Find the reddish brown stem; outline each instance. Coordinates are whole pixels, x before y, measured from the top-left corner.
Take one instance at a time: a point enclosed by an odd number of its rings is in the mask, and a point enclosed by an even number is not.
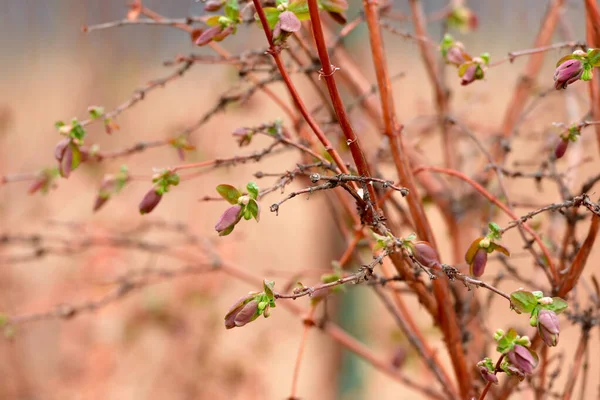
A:
[[[600,10],[599,12],[597,1],[591,0],[585,0],[586,14],[586,37],[587,45],[592,48],[600,47]],[[600,120],[600,78],[596,72],[588,83],[590,102],[592,115],[594,120]],[[595,131],[598,145],[600,150],[600,125],[595,125]]]
[[[589,332],[584,330],[581,336],[575,353],[573,366],[569,370],[569,374],[564,390],[562,400],[569,400],[571,399],[577,378],[583,362],[585,352],[586,352],[589,340]]]
[[[296,395],[300,369],[304,352],[306,345],[309,332],[312,324],[308,321],[312,321],[315,306],[311,305],[306,319],[307,321],[304,325],[300,343],[296,360],[294,367],[291,389],[291,393],[289,399],[296,399]]]
[[[360,145],[359,140],[351,125],[340,95],[334,75],[337,69],[331,63],[326,44],[320,18],[317,0],[308,0],[308,5],[311,18],[310,19],[315,41],[322,67],[322,76],[326,83],[336,115],[358,171],[361,176],[371,176],[370,170],[366,159]],[[372,185],[367,185],[371,201],[376,204],[377,199],[376,194]],[[255,4],[259,0],[254,0]]]
[[[284,65],[280,55],[280,48],[274,45],[272,32],[269,26],[265,12],[259,0],[253,0],[253,2],[269,44],[270,48],[269,52],[273,58],[285,84],[299,110],[306,121],[332,158],[342,173],[349,173],[347,168],[341,157],[309,112],[296,89]],[[359,170],[361,174],[363,173]]]
[[[447,91],[444,87],[440,76],[440,71],[437,70],[434,55],[432,51],[432,46],[428,46],[425,41],[419,40],[417,43],[419,47],[424,66],[434,90],[435,102],[442,134],[443,148],[446,166],[450,168],[456,169],[458,164],[456,148],[452,133],[445,122],[449,107]],[[425,29],[426,20],[422,9],[420,0],[410,0],[412,16],[415,32],[417,37],[427,37],[426,27]]]
[[[370,42],[382,106],[385,134],[389,138],[390,147],[399,178],[409,189],[410,194],[407,199],[410,210],[415,223],[415,227],[420,238],[428,241],[435,247],[435,238],[421,202],[406,158],[398,135],[401,128],[396,120],[394,103],[381,34],[378,15],[378,4],[370,0],[364,0],[365,17],[369,28]],[[461,345],[460,334],[456,312],[452,307],[452,303],[447,280],[437,280],[433,282],[434,293],[438,306],[437,315],[439,324],[444,334],[445,339],[459,384],[462,397],[466,398],[470,390],[471,382],[470,369],[466,367],[466,362]],[[441,97],[436,95],[438,108],[441,115],[446,112],[446,104],[445,97],[442,93]],[[433,68],[428,62],[433,62],[429,49],[423,44],[423,55],[427,66]],[[436,76],[435,71],[431,70],[437,94],[441,89],[441,85]],[[421,32],[416,28],[417,35],[423,36],[424,31],[421,24]],[[415,18],[415,24],[421,22],[419,18]],[[416,8],[415,1],[410,2]]]

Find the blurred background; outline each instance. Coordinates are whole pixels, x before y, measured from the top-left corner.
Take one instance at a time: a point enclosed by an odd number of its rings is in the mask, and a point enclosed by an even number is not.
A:
[[[302,331],[302,320],[278,307],[269,320],[261,319],[242,329],[224,330],[222,318],[235,299],[255,288],[217,273],[168,280],[142,289],[95,312],[87,312],[68,320],[44,319],[18,327],[10,339],[0,339],[0,399],[285,399],[289,394],[292,372]],[[46,195],[28,195],[26,181],[0,186],[0,233],[42,235],[58,240],[111,233],[180,246],[192,253],[203,253],[188,237],[207,237],[229,261],[257,277],[274,279],[280,289],[301,275],[303,283],[313,283],[345,249],[323,196],[300,197],[286,204],[276,218],[267,205],[284,196],[276,193],[264,202],[261,223],[244,222],[227,238],[218,238],[213,227],[225,204],[197,200],[206,195],[215,196],[214,186],[224,182],[243,187],[255,172],[284,172],[298,163],[295,152],[278,155],[257,163],[216,170],[174,188],[151,215],[140,217],[136,207],[150,186],[150,181],[134,181],[97,213],[91,212],[102,176],[126,164],[134,175],[150,177],[153,168],[180,164],[174,149],[162,147],[114,161],[85,164]],[[83,33],[81,27],[125,18],[127,7],[122,0],[3,0],[0,7],[0,175],[30,173],[54,165],[53,148],[60,138],[53,125],[57,120],[84,119],[91,104],[112,110],[150,80],[167,76],[173,69],[162,62],[192,53],[212,54],[210,49],[194,47],[187,33],[169,27],[136,25]],[[33,245],[28,242],[15,246],[0,246],[0,311],[10,316],[49,311],[59,304],[79,304],[100,298],[114,288],[110,280],[133,270],[150,267],[174,267],[162,254],[104,245],[64,256],[55,254],[23,261]],[[168,139],[198,120],[238,78],[234,67],[196,64],[186,75],[147,95],[145,99],[118,117],[119,130],[108,137],[100,124],[90,126],[86,142],[108,151],[124,148],[143,140]],[[416,399],[421,398],[353,356],[316,330],[310,331],[297,394],[304,399]],[[494,61],[505,57],[509,51],[531,48],[547,3],[541,0],[467,1],[479,18],[479,30],[469,34],[454,33],[472,53],[490,52]],[[332,300],[330,317],[383,358],[407,357],[402,369],[421,382],[433,379],[407,346],[405,338],[367,288],[354,287]],[[492,69],[484,81],[463,88],[450,71],[447,80],[453,91],[453,112],[481,129],[498,129],[516,80],[528,58],[524,57]],[[269,139],[259,137],[247,150],[239,150],[230,132],[241,126],[255,126],[284,115],[259,93],[241,107],[233,105],[200,128],[191,138],[197,150],[188,154],[188,161],[201,161],[265,148]],[[415,43],[388,33],[384,34],[391,74],[406,74],[395,82],[397,115],[402,123],[435,114],[432,93]],[[551,122],[568,122],[563,92],[550,94],[524,124],[510,161],[528,162],[553,145]],[[561,198],[553,184],[544,184],[539,191],[529,180],[507,182],[515,200],[543,205]],[[204,15],[203,4],[192,0],[144,0],[144,6],[173,19]],[[594,156],[571,174],[572,186],[577,187],[598,168],[595,140],[590,130],[578,143],[575,162]],[[344,41],[352,56],[374,83],[366,28],[363,23]],[[222,44],[233,53],[266,46],[263,34],[257,27],[245,27]],[[581,1],[568,1],[564,29],[577,40],[584,41],[584,15]],[[432,164],[442,164],[435,137],[419,138],[419,130],[407,123],[406,140],[418,142]],[[559,347],[550,350],[552,355],[565,352],[564,367],[569,364],[580,330],[564,326]],[[490,331],[515,324],[527,331],[527,323],[503,307],[496,307]],[[567,51],[548,51],[538,83],[539,91],[551,88],[555,61]],[[587,112],[585,84],[577,83],[572,90],[579,118]],[[442,259],[450,254],[439,212],[431,208],[430,216],[440,231]],[[444,347],[427,317],[416,317],[441,353]],[[528,277],[544,279],[531,270],[531,261],[515,262]],[[297,83],[308,102],[318,99],[300,77]],[[441,0],[423,1],[429,15],[447,4]],[[352,116],[357,130],[370,129],[359,112]],[[596,356],[589,361],[590,376],[596,379],[600,366]],[[433,23],[428,32],[436,42],[441,36],[440,23]],[[506,239],[509,247],[520,249],[520,238],[515,233]],[[394,1],[394,9],[409,14],[407,1]],[[358,14],[362,3],[351,1],[349,16]],[[589,271],[596,268],[599,253],[595,248]],[[410,23],[393,22],[401,30],[411,32]],[[593,339],[589,353],[598,355],[598,341]],[[552,42],[565,40],[559,28]],[[308,299],[295,301],[306,309]],[[564,373],[557,377],[557,388],[564,379]],[[502,287],[516,289],[510,280]],[[410,303],[419,316],[419,304]],[[273,90],[285,93],[278,83]],[[514,398],[530,398],[517,393]]]

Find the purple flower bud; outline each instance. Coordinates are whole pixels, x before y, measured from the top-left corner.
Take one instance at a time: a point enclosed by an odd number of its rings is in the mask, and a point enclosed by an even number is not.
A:
[[[71,139],[67,138],[60,141],[55,147],[54,153],[55,157],[59,164],[58,168],[60,173],[62,177],[68,178],[72,170],[77,167],[77,166],[81,160],[81,153],[79,149],[75,143]]]
[[[70,142],[69,143],[64,150],[62,158],[59,163],[59,171],[61,175],[65,178],[69,177],[72,170],[73,164],[74,151],[73,146],[76,146]]]
[[[560,328],[559,321],[558,317],[555,312],[547,309],[543,309],[539,311],[537,324],[539,333],[543,340],[548,346],[553,347],[557,345],[559,336]]]
[[[235,327],[241,327],[254,320],[258,317],[258,301],[253,299],[231,311],[226,315],[225,320],[225,325],[227,329],[231,329]]]
[[[46,176],[40,176],[34,180],[28,189],[28,194],[33,194],[37,192],[43,188],[47,183],[48,181],[48,177]]]
[[[557,67],[554,74],[555,88],[556,90],[565,89],[570,84],[580,79],[581,76],[584,70],[583,65],[581,61],[577,59],[569,59],[564,62]]]
[[[520,370],[512,365],[508,364],[510,365],[507,365],[506,370],[511,374],[509,375],[514,376],[516,377],[521,381],[525,378],[525,374]]]
[[[225,211],[220,217],[218,221],[215,226],[215,230],[219,233],[220,236],[224,236],[228,234],[232,231],[234,226],[239,222],[242,216],[242,206],[238,204],[234,205],[225,210]]]
[[[301,27],[301,23],[297,16],[293,12],[289,11],[283,11],[279,16],[279,23],[281,24],[280,29],[283,31],[290,33],[297,32]]]
[[[213,40],[218,42],[221,41],[231,34],[234,30],[234,27],[232,26],[228,26],[222,30],[217,34],[213,37]]]
[[[212,41],[214,37],[221,33],[222,29],[221,25],[216,25],[202,32],[200,36],[196,39],[195,44],[198,46],[203,46],[207,44]]]
[[[408,353],[406,348],[404,347],[399,347],[394,353],[391,362],[392,366],[396,369],[400,368],[405,364],[408,357]]]
[[[213,12],[217,11],[222,7],[223,3],[222,1],[218,0],[209,0],[205,3],[204,10],[205,11],[209,12]]]
[[[244,307],[248,303],[253,300],[258,293],[256,292],[250,292],[250,293],[238,299],[230,308],[225,317],[225,325],[227,329],[235,328],[235,320],[237,315]]]
[[[66,150],[70,142],[70,141],[69,137],[58,142],[56,146],[55,147],[54,154],[57,161],[61,162],[64,156]]]
[[[447,52],[446,55],[446,60],[451,64],[458,66],[466,62],[467,61],[464,56],[463,54],[463,50],[458,46],[454,45],[454,46],[450,47]]]
[[[237,138],[239,146],[242,147],[247,145],[251,143],[252,135],[253,137],[253,132],[251,129],[242,127],[235,129],[232,133],[232,135]]]
[[[507,353],[507,357],[511,364],[516,368],[525,374],[531,375],[538,363],[538,361],[530,351],[530,350],[523,346],[519,345],[515,345],[514,348]]]
[[[468,66],[464,73],[462,77],[461,84],[461,85],[465,86],[473,82],[477,79],[476,77],[476,73],[479,65],[473,64],[469,66]]]
[[[558,160],[559,159],[564,156],[568,147],[569,141],[568,139],[562,139],[561,137],[561,139],[558,143],[555,149],[555,156]]]
[[[416,260],[421,264],[426,267],[431,268],[440,268],[440,262],[438,254],[431,244],[425,241],[419,241],[414,244],[414,251],[413,255]]]
[[[272,32],[272,36],[275,38],[279,38],[281,35],[282,30],[281,29],[281,23],[279,20],[275,25]]]
[[[159,194],[153,186],[146,194],[140,203],[139,208],[140,214],[146,214],[151,212],[158,204],[162,198],[162,194]]]
[[[481,277],[484,273],[487,262],[488,255],[487,250],[483,248],[479,248],[476,253],[470,266],[470,271],[471,275],[477,277]]]
[[[480,366],[479,369],[480,373],[484,380],[485,380],[494,384],[498,384],[498,377],[493,373],[489,371],[487,367],[483,366]]]

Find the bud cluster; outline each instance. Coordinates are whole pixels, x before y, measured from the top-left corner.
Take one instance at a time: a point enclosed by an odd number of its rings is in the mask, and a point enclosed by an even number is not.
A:
[[[497,251],[507,256],[511,256],[507,248],[497,243],[496,240],[501,239],[502,233],[501,229],[497,224],[492,222],[488,226],[489,230],[486,236],[475,239],[470,246],[465,255],[465,260],[470,267],[470,273],[472,276],[479,277],[483,275],[487,262],[488,254]]]
[[[258,202],[259,190],[257,184],[253,182],[249,182],[246,187],[248,194],[242,194],[238,189],[231,185],[225,184],[218,185],[216,189],[219,194],[232,205],[224,211],[215,225],[215,229],[219,234],[219,236],[225,236],[230,234],[233,230],[236,224],[243,218],[249,220],[254,217],[258,223],[260,216],[260,207]]]
[[[451,35],[446,34],[442,40],[440,47],[441,53],[446,63],[457,67],[458,71],[458,75],[461,79],[461,85],[465,86],[477,80],[482,80],[485,76],[485,72],[489,63],[490,55],[487,53],[483,53],[478,57],[473,57],[465,51],[464,46],[461,42],[455,41]]]
[[[530,314],[530,326],[538,328],[538,332],[545,343],[551,347],[556,346],[558,343],[560,328],[559,320],[557,315],[563,312],[569,306],[564,300],[558,297],[544,297],[541,291],[530,292],[523,290],[519,290],[511,293],[511,304],[514,310],[518,313],[525,313]]]
[[[170,190],[170,186],[176,186],[179,184],[180,180],[179,176],[171,170],[167,169],[160,171],[154,175],[153,180],[154,185],[146,194],[139,205],[140,214],[146,214],[151,212],[158,204],[161,200],[163,195]]]
[[[261,314],[267,319],[270,315],[270,309],[276,307],[274,289],[274,282],[264,280],[263,285],[263,292],[251,292],[237,300],[230,308],[224,318],[226,329],[231,329],[237,327],[242,327],[258,318]]]
[[[564,56],[557,62],[555,72],[553,76],[556,90],[565,89],[571,84],[579,80],[588,81],[592,79],[593,75],[593,68],[600,66],[600,49],[593,49],[589,48],[586,53],[582,50],[575,50],[572,54]]]

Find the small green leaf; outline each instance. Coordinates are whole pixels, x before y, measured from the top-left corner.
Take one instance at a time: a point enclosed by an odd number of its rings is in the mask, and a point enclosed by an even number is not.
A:
[[[348,8],[348,4],[346,0],[320,0],[319,3],[322,7],[324,10],[336,13],[341,13],[345,12]]]
[[[95,120],[101,117],[104,113],[104,108],[99,106],[91,106],[89,107],[88,108],[88,112],[92,120]]]
[[[306,20],[310,19],[308,4],[306,0],[298,0],[296,1],[292,1],[288,6],[288,10],[294,13],[298,19],[302,20]]]
[[[340,279],[340,277],[338,274],[334,273],[330,273],[328,274],[323,274],[321,277],[321,282],[326,283],[331,283],[336,281]]]
[[[522,290],[518,290],[510,294],[511,302],[515,310],[519,313],[531,313],[536,306],[538,302],[536,297],[530,292]]]
[[[56,128],[57,129],[59,129],[66,125],[65,124],[63,121],[58,121],[54,124]]]
[[[500,235],[501,227],[500,229],[499,225],[494,222],[490,222],[488,225],[488,227],[489,231],[495,235]]]
[[[281,14],[281,11],[276,8],[272,7],[266,7],[262,10],[264,10],[268,23],[270,28],[273,29],[277,23],[279,19],[279,15]]]
[[[494,242],[492,242],[488,248],[488,253],[492,252],[493,251],[497,251],[503,254],[508,257],[510,257],[510,253],[508,249],[501,245]]]
[[[586,81],[590,81],[593,77],[593,67],[589,64],[584,64],[584,70],[581,76],[581,80]]]
[[[81,161],[81,152],[78,146],[73,143],[72,143],[68,146],[71,146],[72,151],[72,155],[71,170],[74,170],[80,165]]]
[[[497,351],[504,354],[514,347],[514,343],[518,336],[516,331],[511,328],[508,332],[497,340],[498,344],[497,347]]]
[[[247,184],[246,189],[247,189],[249,194],[252,198],[256,200],[259,194],[259,188],[257,184],[254,182],[252,181]]]
[[[242,195],[238,190],[238,189],[231,185],[225,184],[221,184],[216,187],[217,192],[227,201],[231,204],[235,205],[238,201],[238,198]]]
[[[256,200],[252,199],[250,199],[247,206],[246,205],[246,209],[250,212],[251,216],[255,218],[258,223],[260,219],[260,209],[259,205]]]
[[[562,312],[566,309],[568,308],[568,303],[561,298],[557,297],[552,297],[553,301],[551,304],[547,305],[542,305],[543,308],[553,311],[557,314],[561,313]]]
[[[227,0],[226,4],[225,5],[225,12],[227,17],[234,22],[237,22],[239,19],[239,9],[238,0]]]
[[[275,282],[273,281],[267,281],[266,278],[263,282],[263,289],[265,293],[269,300],[273,300],[274,298],[274,286]]]
[[[412,233],[408,235],[404,240],[407,241],[414,241],[417,237],[418,236],[414,233]]]
[[[589,49],[587,54],[588,62],[594,67],[600,67],[600,49]]]
[[[251,211],[248,207],[244,207],[243,212],[242,210],[242,215],[245,220],[249,220],[253,217]]]
[[[80,140],[80,141],[84,139],[86,133],[83,127],[75,117],[72,121],[71,125],[71,129],[69,133],[69,136],[76,139]]]
[[[490,58],[490,54],[486,52],[485,53],[481,53],[480,56],[482,58],[486,65],[489,64]]]

